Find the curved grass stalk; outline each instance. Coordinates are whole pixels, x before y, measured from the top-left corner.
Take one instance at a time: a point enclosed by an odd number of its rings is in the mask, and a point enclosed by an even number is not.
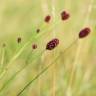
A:
[[[25,90],[36,80],[42,75],[53,65],[54,65],[54,61],[55,63],[59,58],[61,55],[59,54],[48,66],[43,69],[42,70],[42,71],[35,76],[31,81],[27,83],[24,87],[16,96],[20,96],[24,91]],[[68,47],[64,49],[63,54],[66,50],[67,52],[67,48],[68,49],[74,44],[77,42],[77,39],[73,41]]]

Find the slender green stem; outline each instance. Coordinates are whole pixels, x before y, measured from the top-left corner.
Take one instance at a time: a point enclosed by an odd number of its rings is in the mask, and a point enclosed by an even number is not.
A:
[[[16,95],[19,96],[23,93],[24,89],[25,90],[36,80],[42,75],[44,74],[42,73],[45,73],[54,63],[54,62],[58,60],[61,55],[59,54],[52,62],[39,73],[29,82],[28,81],[28,85],[27,83],[24,88]],[[74,44],[77,42],[77,38],[75,41],[73,41],[71,45],[70,45],[66,48],[65,48],[63,52],[64,52]]]
[[[4,91],[5,86],[6,88],[8,84],[21,72],[27,67],[30,63],[29,63],[26,61],[24,66],[18,71],[6,82],[5,83],[0,90],[0,94],[2,91],[3,89]],[[42,51],[38,56],[39,57],[46,51]],[[30,58],[33,60],[35,60],[35,57],[32,57],[34,58]],[[29,53],[29,55],[30,55],[30,54]],[[29,57],[29,56],[28,55],[28,57]]]
[[[2,55],[0,65],[0,80],[2,77],[5,73],[5,72],[6,71],[2,72],[3,71],[4,59],[5,54],[5,50],[6,49],[2,48],[2,53],[1,51]]]
[[[2,54],[0,66],[0,69],[1,71],[4,63],[4,60],[5,50],[6,49],[2,48]]]

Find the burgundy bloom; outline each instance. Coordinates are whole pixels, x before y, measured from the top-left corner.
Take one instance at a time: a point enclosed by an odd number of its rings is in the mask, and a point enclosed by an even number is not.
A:
[[[56,46],[57,48],[58,43],[59,45],[59,40],[56,38],[53,39],[47,43],[46,49],[49,50],[53,50]]]
[[[32,46],[33,49],[36,49],[37,47],[36,43],[35,45],[34,43]]]
[[[79,34],[79,38],[83,38],[87,36],[91,31],[90,28],[86,27],[87,28],[82,29]]]
[[[70,16],[69,13],[68,13],[65,11],[64,10],[61,14],[61,18],[63,21],[69,19]]]
[[[46,16],[44,21],[47,23],[49,23],[49,22],[51,18],[51,17],[52,16],[48,15]]]

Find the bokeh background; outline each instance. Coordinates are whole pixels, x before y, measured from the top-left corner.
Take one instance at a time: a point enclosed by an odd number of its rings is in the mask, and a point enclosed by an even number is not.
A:
[[[0,0],[0,96],[16,96],[23,89],[25,85],[29,82],[40,72],[47,66],[52,63],[52,66],[47,70],[37,79],[28,87],[24,90],[20,96],[96,96],[96,0]],[[54,38],[58,38],[60,42],[59,46],[54,49],[50,51],[46,50],[46,43]],[[91,32],[86,38],[80,39],[78,37],[80,30],[86,27],[91,28]],[[65,21],[61,21],[60,13],[65,10],[70,14],[70,18]],[[51,19],[50,23],[43,22],[46,15],[50,15]],[[32,44],[37,44],[37,49],[33,50],[32,48]],[[18,43],[17,40],[19,36],[22,42]],[[36,31],[39,27],[40,31],[38,34]]]

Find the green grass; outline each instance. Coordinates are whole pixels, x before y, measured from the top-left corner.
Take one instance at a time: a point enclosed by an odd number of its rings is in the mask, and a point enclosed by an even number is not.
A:
[[[1,0],[0,3],[0,96],[17,96],[21,92],[20,96],[96,96],[96,75],[95,77],[96,71],[96,19],[96,0],[80,0],[76,1],[68,0]],[[55,49],[51,51],[45,50],[47,42],[48,42],[54,37],[59,38],[60,42],[59,46],[55,48]],[[88,26],[92,29],[91,33],[87,37],[80,40],[78,39],[78,35],[81,29]],[[60,14],[64,9],[70,13],[70,18],[66,21],[61,20]],[[45,16],[49,14],[52,16],[51,22],[47,25],[44,21]],[[38,45],[37,49],[33,50],[31,45],[35,43]],[[17,37],[21,37],[22,40],[20,44],[17,43]],[[40,33],[37,34],[36,31],[39,27]],[[6,43],[5,47],[1,46]]]

